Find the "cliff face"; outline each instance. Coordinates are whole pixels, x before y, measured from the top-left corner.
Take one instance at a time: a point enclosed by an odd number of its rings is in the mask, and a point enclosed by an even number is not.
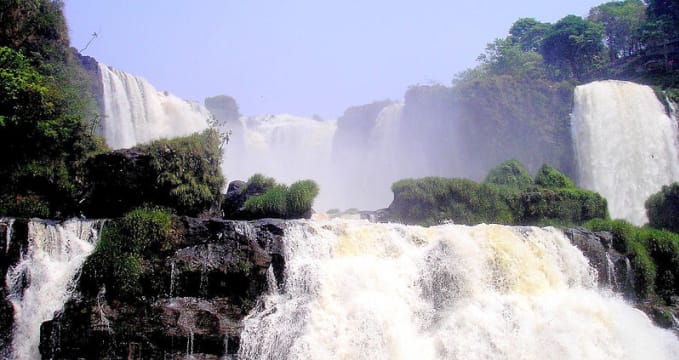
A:
[[[62,359],[81,358],[126,358],[130,359],[165,358],[182,358],[189,353],[202,359],[217,359],[238,350],[241,320],[255,304],[257,299],[267,288],[269,282],[279,282],[283,269],[281,250],[282,222],[273,220],[247,222],[210,219],[185,218],[175,221],[174,236],[171,248],[163,252],[171,255],[154,259],[145,259],[139,286],[143,289],[142,294],[134,298],[121,298],[116,294],[106,293],[105,287],[98,287],[92,279],[98,276],[95,268],[84,266],[80,279],[80,296],[68,302],[63,311],[57,314],[53,320],[43,323],[41,330],[40,352],[44,358]]]

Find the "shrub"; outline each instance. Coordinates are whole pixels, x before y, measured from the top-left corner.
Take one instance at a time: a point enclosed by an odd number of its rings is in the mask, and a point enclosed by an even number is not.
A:
[[[533,180],[528,171],[517,159],[510,159],[497,166],[490,171],[484,182],[516,189],[524,189],[533,184]]]
[[[661,191],[650,196],[645,203],[650,226],[660,229],[666,229],[675,232],[679,232],[679,183],[676,182],[668,186],[663,186]]]
[[[538,171],[535,177],[534,183],[540,187],[549,188],[575,188],[574,182],[565,175],[557,170],[553,167],[548,164],[543,164]]]
[[[98,289],[105,284],[109,296],[133,299],[142,292],[140,282],[144,269],[144,259],[158,257],[161,252],[169,248],[172,231],[172,217],[170,213],[162,209],[138,208],[129,212],[119,219],[108,221],[103,228],[100,240],[97,245],[94,252],[86,261],[83,270],[84,282],[96,282],[95,286],[88,287]]]
[[[119,216],[133,208],[148,204],[172,208],[177,214],[193,216],[217,206],[221,200],[221,192],[224,182],[220,166],[222,153],[219,149],[219,135],[215,130],[209,129],[203,132],[184,137],[169,140],[163,139],[130,149],[115,151],[98,155],[88,162],[88,179],[93,184],[88,201],[88,216],[109,217]]]
[[[318,194],[319,190],[318,186],[313,180],[304,180],[293,183],[290,187],[282,184],[277,184],[273,178],[269,178],[259,174],[255,174],[248,181],[237,196],[234,196],[235,201],[243,202],[242,208],[234,206],[229,206],[229,208],[239,208],[236,212],[227,215],[237,218],[252,219],[268,217],[283,218],[291,219],[296,218],[307,217],[311,210],[315,198]]]
[[[592,218],[608,218],[606,200],[596,193],[568,187],[552,188],[541,187],[544,177],[557,179],[549,183],[572,184],[571,180],[549,167],[543,166],[542,173],[550,176],[542,176],[537,185],[532,185],[533,181],[521,163],[515,160],[510,160],[491,170],[484,183],[479,184],[471,180],[430,177],[416,180],[410,179],[401,180],[393,184],[394,200],[389,207],[389,216],[396,221],[425,225],[434,225],[446,220],[464,224],[490,223],[532,225],[551,225],[580,224]]]
[[[303,180],[293,183],[289,188],[286,196],[287,212],[286,217],[293,218],[301,217],[312,208],[314,199],[318,195],[319,189],[318,185],[313,180]]]

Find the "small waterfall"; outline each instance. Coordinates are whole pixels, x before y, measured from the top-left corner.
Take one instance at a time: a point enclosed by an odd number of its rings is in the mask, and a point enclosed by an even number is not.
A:
[[[11,218],[0,218],[0,225],[4,225],[6,227],[5,234],[5,253],[8,253],[9,251],[12,235],[13,226],[15,219]]]
[[[99,68],[102,78],[104,105],[104,117],[102,122],[103,134],[108,145],[114,149],[126,148],[153,140],[187,135],[207,128],[207,120],[210,115],[209,111],[200,104],[183,100],[169,93],[157,91],[147,80],[107,66],[100,63]]]
[[[640,226],[647,222],[647,218],[644,203],[650,195],[661,190],[662,186],[679,180],[678,132],[675,120],[667,116],[664,108],[650,87],[622,81],[599,81],[577,87],[575,91],[575,106],[572,118],[572,131],[578,170],[578,181],[580,186],[598,192],[607,199],[611,217],[623,219]]]
[[[9,268],[6,278],[6,285],[9,293],[8,298],[14,306],[15,314],[12,348],[12,359],[40,359],[39,348],[40,327],[43,322],[52,318],[55,312],[60,310],[73,293],[75,283],[74,279],[87,256],[93,251],[102,222],[93,220],[77,220],[73,219],[59,224],[45,221],[33,220],[28,225],[28,247],[21,255],[20,262]]]
[[[679,359],[679,341],[671,332],[654,327],[646,316],[606,290],[599,291],[596,286],[597,275],[581,252],[558,230],[551,228],[443,225],[427,228],[394,224],[380,224],[336,219],[331,221],[299,221],[289,224],[283,243],[286,265],[283,290],[266,295],[244,321],[238,359],[624,359]]]

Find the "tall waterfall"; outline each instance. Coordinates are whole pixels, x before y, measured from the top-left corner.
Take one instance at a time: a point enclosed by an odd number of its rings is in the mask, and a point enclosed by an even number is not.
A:
[[[607,199],[611,217],[625,219],[637,225],[642,225],[647,222],[644,202],[651,194],[660,191],[661,187],[679,179],[678,135],[676,121],[667,115],[664,108],[650,87],[628,82],[614,81],[600,81],[577,87],[575,91],[575,107],[572,120],[573,139],[578,166],[578,175],[579,185],[598,192]]]
[[[131,147],[138,144],[161,138],[168,138],[187,135],[205,129],[207,125],[207,120],[210,115],[209,111],[200,104],[183,100],[169,93],[156,90],[147,80],[107,66],[100,63],[99,68],[102,80],[104,105],[104,117],[102,123],[103,133],[107,143],[110,147],[115,149]]]
[[[73,293],[74,279],[87,256],[92,252],[98,238],[98,231],[101,226],[101,221],[87,220],[71,220],[58,224],[33,219],[28,225],[28,246],[21,255],[21,260],[7,271],[6,282],[10,300],[15,310],[12,349],[12,359],[39,359],[40,326],[43,322],[53,318],[55,312],[60,310]]]
[[[328,222],[301,221],[290,224],[283,242],[286,265],[283,287],[273,289],[244,320],[239,359],[611,359],[679,359],[679,341],[671,332],[654,327],[645,315],[612,294],[596,289],[596,274],[580,251],[559,231],[551,228],[513,227],[494,225],[465,226],[447,225],[425,228],[393,224],[372,224],[356,221],[335,220]]]

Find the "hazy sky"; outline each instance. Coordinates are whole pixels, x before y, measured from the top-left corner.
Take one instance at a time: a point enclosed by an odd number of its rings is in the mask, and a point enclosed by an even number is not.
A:
[[[385,99],[400,100],[409,85],[437,83],[448,85],[455,74],[475,65],[475,59],[493,39],[505,36],[512,23],[520,17],[533,17],[541,21],[553,22],[569,14],[586,16],[590,8],[604,2],[600,0],[477,0],[473,1],[399,0],[328,1],[316,0],[65,0],[72,46],[83,49],[95,31],[99,35],[83,53],[109,65],[146,78],[159,90],[166,90],[186,99],[201,101],[206,97],[221,94],[234,96],[243,114],[286,113],[307,116],[318,114],[325,118],[336,118],[348,107]]]

